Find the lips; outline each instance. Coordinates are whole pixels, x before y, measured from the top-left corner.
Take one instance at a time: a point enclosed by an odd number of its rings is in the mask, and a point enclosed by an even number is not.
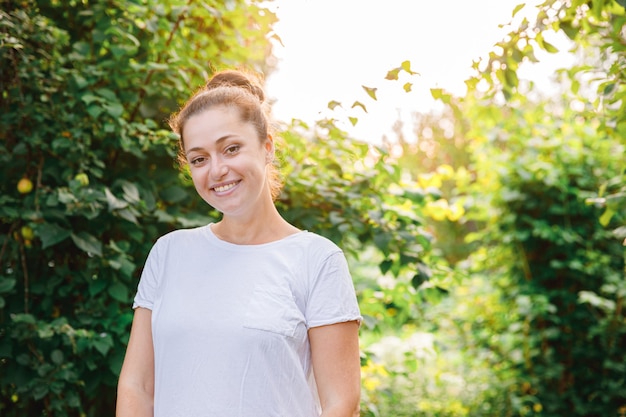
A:
[[[224,193],[230,190],[240,183],[240,181],[236,181],[228,183],[222,184],[212,187],[212,190],[216,192],[217,193]]]

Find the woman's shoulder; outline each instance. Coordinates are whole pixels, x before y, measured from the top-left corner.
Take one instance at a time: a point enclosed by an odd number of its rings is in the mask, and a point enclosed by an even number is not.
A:
[[[164,245],[169,245],[173,243],[182,243],[186,241],[196,241],[196,239],[201,238],[206,235],[206,232],[209,225],[191,228],[176,229],[168,232],[162,235],[157,239],[156,244],[157,246]]]
[[[338,245],[328,238],[318,233],[307,231],[301,231],[293,236],[293,238],[289,244],[296,244],[312,252],[330,253],[341,252],[341,249]]]

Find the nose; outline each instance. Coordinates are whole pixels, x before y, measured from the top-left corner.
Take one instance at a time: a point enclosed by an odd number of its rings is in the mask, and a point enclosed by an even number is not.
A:
[[[219,158],[215,158],[211,163],[210,172],[211,178],[214,180],[219,180],[223,178],[227,174],[229,170],[227,163]]]

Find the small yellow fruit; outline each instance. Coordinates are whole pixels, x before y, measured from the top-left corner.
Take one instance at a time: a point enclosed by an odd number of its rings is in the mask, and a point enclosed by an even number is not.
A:
[[[34,237],[34,233],[32,229],[28,226],[23,226],[21,229],[21,233],[23,238],[27,241],[32,241],[32,240]]]
[[[78,173],[74,178],[74,180],[78,181],[82,186],[86,186],[89,185],[89,177],[84,173]]]
[[[30,193],[33,189],[33,185],[32,181],[27,178],[23,178],[21,179],[20,179],[17,185],[17,189],[19,193],[24,194]]]

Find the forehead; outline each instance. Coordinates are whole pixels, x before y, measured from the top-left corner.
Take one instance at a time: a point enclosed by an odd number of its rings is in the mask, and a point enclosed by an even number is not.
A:
[[[256,138],[256,132],[252,124],[242,121],[238,109],[232,107],[220,106],[202,111],[190,117],[184,125],[182,132],[183,141],[186,149],[193,143],[204,142],[214,142],[225,136],[236,136]]]
[[[189,132],[194,132],[199,129],[205,129],[221,127],[226,124],[239,123],[240,121],[239,113],[236,108],[223,106],[217,106],[201,110],[189,117],[185,123],[182,130],[183,136],[189,135]]]

